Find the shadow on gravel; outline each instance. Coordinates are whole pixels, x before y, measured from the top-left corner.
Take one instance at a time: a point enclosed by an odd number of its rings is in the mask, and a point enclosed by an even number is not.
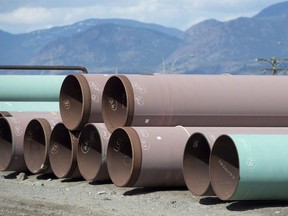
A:
[[[227,207],[228,210],[233,211],[245,211],[259,209],[265,208],[282,207],[288,207],[288,201],[279,201],[274,200],[270,201],[240,201],[234,202],[228,206]]]
[[[151,193],[162,191],[183,191],[188,189],[184,187],[185,188],[154,188],[156,187],[151,188],[147,187],[144,188],[142,187],[138,188],[135,188],[131,190],[127,191],[122,195],[127,196],[141,195]]]
[[[54,180],[55,179],[59,179],[53,174],[41,174],[37,176],[36,179],[39,180],[46,180],[50,179]]]
[[[99,185],[112,184],[112,181],[110,180],[107,180],[103,181],[98,181],[88,182],[89,185]]]
[[[12,172],[6,175],[4,175],[4,178],[7,179],[16,179],[17,178],[17,174],[18,176],[20,172]]]
[[[70,178],[72,179],[68,178],[70,179],[65,179],[61,180],[61,182],[66,183],[72,182],[76,182],[85,181],[85,179],[81,177],[77,178]]]
[[[215,205],[220,204],[227,203],[227,201],[223,201],[217,197],[207,197],[200,199],[199,203],[203,205]]]

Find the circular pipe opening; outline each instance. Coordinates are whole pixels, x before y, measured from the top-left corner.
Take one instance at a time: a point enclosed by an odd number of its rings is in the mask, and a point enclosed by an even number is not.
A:
[[[97,176],[102,164],[102,143],[101,138],[97,129],[95,126],[89,124],[85,126],[82,130],[79,138],[79,142],[77,152],[77,160],[79,169],[81,174],[83,178],[89,181],[94,181],[97,177]]]
[[[240,178],[239,169],[239,160],[237,150],[235,145],[233,141],[230,137],[226,135],[222,135],[216,140],[212,149],[210,160],[210,167],[211,183],[214,191],[217,196],[222,200],[229,200],[234,193],[237,187]]]
[[[12,160],[12,156],[14,149],[13,145],[13,141],[12,134],[10,126],[8,122],[5,118],[0,118],[0,171],[6,171],[9,166]]]
[[[211,186],[210,182],[209,167],[210,150],[210,146],[208,141],[204,135],[200,133],[195,133],[190,136],[187,142],[184,152],[183,165],[183,172],[186,185],[190,191],[194,194],[199,196],[208,195],[213,195],[214,193]]]
[[[48,158],[47,148],[51,131],[51,127],[49,123],[46,119],[32,119],[27,126],[25,131],[23,147],[24,157],[25,162],[30,172],[36,174],[47,170],[50,166]]]
[[[136,183],[140,174],[142,158],[141,146],[139,138],[135,130],[131,128],[118,128],[111,134],[108,145],[107,154],[107,165],[109,174],[112,181],[115,185],[120,187],[127,186],[127,187],[132,186]]]
[[[67,129],[62,123],[59,123],[53,128],[50,139],[49,152],[49,156],[51,168],[54,174],[59,178],[69,177],[70,174],[72,169],[73,157],[73,149],[70,133]]]
[[[89,85],[87,81],[84,76],[80,74],[74,75],[68,75],[64,80],[61,87],[60,92],[59,100],[60,108],[60,112],[63,123],[67,129],[72,130],[81,130],[88,121],[90,115],[91,103],[91,95]]]
[[[104,87],[102,99],[102,110],[103,120],[108,130],[112,133],[115,128],[126,126],[130,126],[132,122],[134,110],[134,96],[132,87],[130,82],[127,77],[122,75],[117,76],[113,76],[108,79]]]

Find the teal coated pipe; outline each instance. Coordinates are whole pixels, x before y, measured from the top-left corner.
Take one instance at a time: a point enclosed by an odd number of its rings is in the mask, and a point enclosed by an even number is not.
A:
[[[52,76],[54,75],[0,75],[0,101],[59,101],[59,95],[61,86],[63,81],[66,76],[58,75]]]
[[[221,200],[281,200],[288,199],[288,159],[287,155],[288,149],[288,135],[270,134],[243,134],[233,135],[230,134],[226,135],[222,135],[217,138],[212,149],[210,160],[210,167],[211,183],[215,193]]]
[[[5,111],[12,112],[10,111],[17,112],[40,112],[53,111],[58,112],[60,111],[59,106],[59,102],[57,101],[53,101],[45,102],[47,101],[42,102],[36,101],[38,102],[26,101],[0,101],[0,111]]]

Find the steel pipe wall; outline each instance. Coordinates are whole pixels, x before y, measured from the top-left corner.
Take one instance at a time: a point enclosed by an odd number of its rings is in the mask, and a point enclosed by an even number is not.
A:
[[[21,171],[28,170],[24,160],[23,149],[24,135],[26,128],[28,124],[31,120],[33,118],[41,117],[45,117],[57,115],[57,113],[53,112],[38,112],[32,113],[18,112],[14,112],[6,116],[5,112],[0,114],[3,116],[0,118],[0,171]]]
[[[30,101],[0,101],[0,111],[19,112],[59,112],[59,102],[53,101],[43,102],[42,100],[41,102],[37,101],[38,102]]]
[[[56,124],[51,133],[49,147],[49,152],[48,152],[51,168],[56,177],[61,178],[77,178],[81,177],[77,162],[77,151],[79,132],[73,132],[68,130],[62,122],[58,122],[60,123]]]
[[[210,163],[211,181],[213,189],[218,197],[223,200],[286,200],[288,197],[288,166],[287,168],[288,160],[287,154],[288,150],[288,135],[281,135],[267,134],[263,135],[255,134],[228,134],[218,137],[212,149]]]
[[[75,75],[68,75],[64,80],[61,86],[59,104],[60,102],[60,111],[63,122],[67,129],[72,130],[80,130],[88,123],[94,123],[103,122],[102,113],[102,99],[103,89],[105,84],[109,77],[108,75],[98,74],[77,74]]]
[[[1,75],[0,84],[0,101],[59,101],[59,96],[60,88],[65,76],[57,75],[27,75],[23,76],[15,75]]]
[[[34,174],[48,173],[52,173],[52,170],[50,169],[50,165],[48,153],[50,138],[52,130],[57,123],[61,122],[60,112],[57,115],[45,118],[36,118],[31,120],[28,124],[25,131],[24,138],[24,144],[23,142],[24,148],[23,147],[24,155],[24,159],[27,167],[30,172]]]
[[[97,181],[101,181],[110,180],[110,178],[107,167],[107,150],[109,139],[111,134],[107,129],[104,123],[89,123],[82,129],[79,138],[77,153],[77,160],[80,172],[83,178],[90,182]]]
[[[184,152],[183,161],[183,171],[185,182],[187,186],[191,193],[195,195],[202,196],[208,196],[215,195],[211,185],[209,169],[209,159],[211,154],[211,150],[215,141],[220,135],[228,133],[233,134],[245,133],[246,134],[288,134],[288,128],[276,127],[273,128],[267,127],[209,127],[205,127],[201,128],[197,128],[195,133],[190,136],[186,144]]]
[[[239,75],[235,76],[219,75],[127,75],[116,75],[109,78],[104,87],[102,102],[103,110],[103,118],[108,130],[112,132],[115,128],[125,126],[173,126],[177,125],[202,127],[203,126],[242,126],[288,126],[288,102],[286,94],[282,93],[288,91],[288,76],[249,76]]]
[[[182,168],[183,154],[185,145],[190,135],[194,132],[194,128],[186,128],[178,126],[176,127],[125,127],[116,129],[111,135],[108,146],[107,155],[107,161],[108,171],[111,179],[114,184],[121,187],[166,187],[185,186]]]

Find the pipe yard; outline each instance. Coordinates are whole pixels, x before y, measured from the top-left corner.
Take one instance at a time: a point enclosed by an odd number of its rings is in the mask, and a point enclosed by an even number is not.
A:
[[[246,75],[201,75],[151,74],[147,75],[125,74],[90,74],[81,68],[83,74],[55,75],[0,75],[0,215],[235,215],[288,215],[288,136],[288,100],[285,93],[288,92],[288,76]]]

